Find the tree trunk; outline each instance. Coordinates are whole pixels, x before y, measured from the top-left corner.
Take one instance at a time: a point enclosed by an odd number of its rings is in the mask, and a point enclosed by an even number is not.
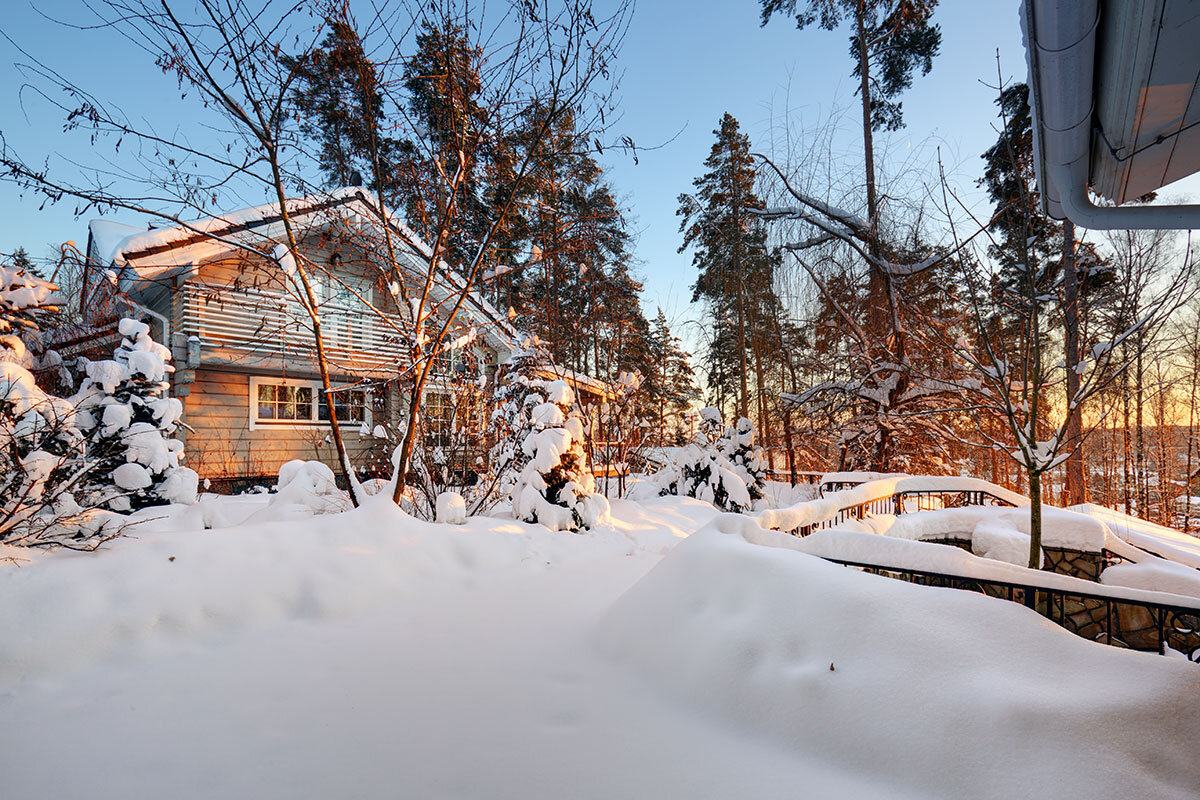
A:
[[[1028,567],[1032,569],[1041,569],[1042,515],[1042,498],[1041,473],[1036,471],[1030,471],[1028,476],[1029,480],[1030,514],[1030,549]]]
[[[856,40],[861,68],[860,93],[862,116],[867,206],[869,231],[868,252],[872,257],[879,258],[879,252],[877,231],[878,214],[873,145],[873,135],[870,98],[870,65],[865,20],[866,4],[860,1],[856,10]],[[886,278],[876,266],[868,265],[868,288],[869,332],[879,341],[884,341],[886,337],[888,318],[886,311],[887,301],[887,291]]]
[[[1148,487],[1145,462],[1143,362],[1142,336],[1139,331],[1136,344],[1134,385],[1136,449],[1134,474],[1135,478],[1137,514],[1138,518],[1145,518],[1148,504]]]
[[[1086,502],[1086,480],[1082,447],[1082,408],[1075,403],[1080,387],[1080,376],[1077,371],[1079,360],[1079,308],[1078,304],[1079,282],[1076,268],[1074,226],[1069,220],[1062,223],[1062,262],[1064,274],[1064,341],[1065,353],[1067,409],[1068,417],[1066,427],[1068,455],[1065,465],[1065,504],[1069,506]]]
[[[271,163],[276,193],[287,240],[287,244],[296,263],[296,271],[307,312],[309,313],[321,382],[329,413],[331,434],[341,471],[345,479],[353,506],[359,506],[359,487],[341,433],[340,423],[337,418],[334,392],[332,388],[324,345],[320,313],[313,290],[298,256],[297,243],[286,204],[283,182],[275,154],[271,153]]]
[[[1197,388],[1197,383],[1200,378],[1200,315],[1196,321],[1195,333],[1192,344],[1192,357],[1190,381],[1190,396],[1188,426],[1186,470],[1184,481],[1185,498],[1183,531],[1190,534],[1193,461],[1193,455],[1195,451],[1195,412]]]

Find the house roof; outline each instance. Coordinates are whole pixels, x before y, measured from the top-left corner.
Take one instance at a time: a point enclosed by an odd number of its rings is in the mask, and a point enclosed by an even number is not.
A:
[[[224,252],[246,248],[269,252],[270,244],[283,237],[283,216],[278,203],[271,203],[186,222],[172,227],[141,229],[103,219],[92,220],[89,224],[88,253],[93,262],[118,270],[124,287],[133,289],[139,281],[155,281]],[[432,249],[390,209],[381,210],[371,194],[359,187],[345,187],[323,195],[287,200],[289,220],[297,226],[328,224],[336,216],[357,216],[366,220],[384,221],[400,241],[402,251],[422,272],[432,256]],[[478,292],[473,290],[467,294],[464,306],[470,314],[486,324],[485,334],[503,347],[511,349],[516,333],[507,319]],[[465,279],[443,261],[440,272],[446,285],[439,287],[444,295],[455,294],[465,286]]]
[[[1093,228],[1200,228],[1200,206],[1140,205],[1123,209],[1120,205],[1200,171],[1200,42],[1200,16],[1191,0],[1022,0],[1021,17],[1030,72],[1037,171],[1044,207],[1050,216]],[[1089,190],[1119,207],[1099,207],[1088,197]]]

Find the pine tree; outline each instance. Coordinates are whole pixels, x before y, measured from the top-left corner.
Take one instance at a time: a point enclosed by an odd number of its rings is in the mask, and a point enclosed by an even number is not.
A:
[[[11,265],[17,269],[22,271],[38,279],[45,280],[46,276],[43,272],[32,260],[24,247],[17,247],[11,255]]]
[[[924,76],[931,71],[933,59],[940,49],[941,35],[939,26],[930,22],[939,0],[809,0],[803,8],[794,0],[761,0],[761,22],[764,26],[776,13],[793,15],[799,30],[815,25],[832,32],[846,21],[854,25],[850,40],[850,54],[854,64],[853,75],[860,80],[857,89],[861,104],[869,248],[870,255],[876,259],[886,255],[878,234],[880,211],[876,181],[874,132],[881,130],[895,131],[903,127],[902,104],[897,98],[912,85],[914,71],[919,68]],[[871,265],[869,269],[869,332],[882,338],[888,326],[887,309],[889,301],[895,303],[889,283],[879,267]]]
[[[300,119],[300,131],[316,143],[318,164],[329,186],[337,188],[362,183],[362,176],[392,176],[392,165],[375,165],[373,158],[393,151],[397,143],[381,135],[385,117],[383,97],[375,64],[367,57],[352,18],[347,13],[326,19],[329,32],[318,48],[306,59],[284,59],[297,75],[297,86],[292,98]],[[396,186],[392,183],[382,186],[373,178],[370,187],[382,196],[393,196]]]
[[[779,257],[767,247],[765,228],[756,213],[765,207],[754,191],[756,176],[748,137],[740,132],[737,120],[726,112],[714,133],[717,138],[705,163],[707,173],[694,181],[697,196],[681,195],[677,214],[682,217],[680,230],[685,236],[679,252],[693,248],[693,261],[699,272],[693,293],[693,301],[705,301],[713,328],[706,358],[710,385],[720,406],[731,395],[737,418],[751,415],[751,381],[753,372],[759,397],[763,395],[762,371],[754,361],[757,345],[767,346],[770,341],[756,338],[756,331],[768,328],[768,321],[781,311],[774,289],[774,279]]]
[[[655,443],[660,446],[683,445],[687,440],[684,417],[697,393],[689,354],[682,349],[680,339],[672,334],[661,306],[652,322],[651,339],[651,358],[647,376],[648,415],[655,423]]]
[[[416,36],[416,51],[405,63],[402,77],[407,96],[407,115],[415,136],[398,147],[401,192],[410,226],[431,244],[443,235],[443,258],[454,267],[470,262],[493,214],[484,202],[481,182],[493,150],[502,143],[483,140],[486,110],[480,105],[482,91],[480,66],[483,55],[481,49],[471,43],[464,29],[451,24],[440,29],[427,19]]]
[[[494,468],[501,471],[500,490],[510,496],[514,517],[523,521],[540,523],[554,530],[575,530],[592,527],[607,521],[609,513],[607,499],[595,493],[594,477],[586,465],[583,422],[575,412],[573,391],[564,381],[546,381],[538,373],[550,363],[545,352],[533,338],[526,338],[508,362],[497,389],[497,406],[493,419],[498,440],[492,454]]]
[[[726,428],[720,410],[714,407],[706,407],[700,411],[700,428],[694,440],[653,477],[661,495],[689,496],[709,502],[723,510],[738,513],[750,510],[755,501],[762,498],[765,479],[765,467],[759,450],[753,446],[753,426],[747,418],[740,418],[735,428]]]
[[[111,361],[83,362],[86,377],[74,401],[78,411],[78,425],[88,436],[88,457],[93,463],[92,503],[105,505],[115,511],[126,511],[154,505],[195,502],[197,486],[197,473],[180,465],[184,444],[173,436],[183,411],[180,400],[168,396],[171,352],[151,337],[148,324],[125,318],[118,323],[121,340]]]

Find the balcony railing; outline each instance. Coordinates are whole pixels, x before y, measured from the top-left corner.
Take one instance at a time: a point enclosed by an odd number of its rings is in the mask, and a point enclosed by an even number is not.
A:
[[[198,283],[187,283],[173,297],[173,323],[175,331],[199,338],[205,355],[244,360],[255,358],[314,361],[315,353],[309,317],[299,302],[281,293],[249,288],[234,288]],[[388,373],[394,375],[407,360],[402,354],[397,333],[369,310],[325,302],[320,307],[324,345],[330,363],[342,371],[357,374]]]

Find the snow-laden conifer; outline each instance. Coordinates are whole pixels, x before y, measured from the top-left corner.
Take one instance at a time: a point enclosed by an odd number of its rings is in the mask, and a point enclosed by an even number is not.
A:
[[[539,377],[539,370],[548,366],[548,359],[535,340],[529,337],[509,360],[497,392],[498,406],[492,418],[499,437],[492,454],[494,466],[500,471],[500,489],[510,497],[514,517],[529,522],[537,522],[555,530],[575,530],[592,527],[609,520],[608,500],[595,492],[594,477],[586,465],[584,423],[574,409],[574,392],[566,382]]]
[[[90,484],[93,500],[117,512],[174,502],[189,503],[196,499],[197,474],[180,464],[184,444],[174,437],[183,411],[180,400],[168,396],[171,353],[166,347],[154,341],[146,324],[132,319],[122,319],[117,330],[122,338],[111,360],[81,363],[85,378],[74,400],[78,413],[78,425],[88,438],[87,456],[94,464]]]
[[[740,418],[735,426],[726,428],[720,411],[713,406],[700,411],[700,428],[693,442],[681,449],[654,478],[660,494],[689,496],[709,502],[724,510],[738,513],[751,510],[756,500],[762,500],[766,466],[759,449],[753,445],[753,426],[747,418]]]

